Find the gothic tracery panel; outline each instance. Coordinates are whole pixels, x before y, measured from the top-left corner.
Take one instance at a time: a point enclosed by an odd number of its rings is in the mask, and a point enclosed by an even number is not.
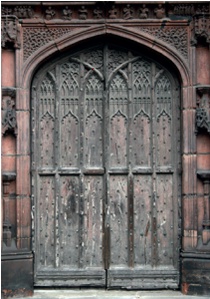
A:
[[[156,87],[155,92],[157,99],[156,121],[157,135],[157,157],[156,155],[157,161],[157,166],[172,166],[172,143],[173,145],[172,138],[172,90],[171,84],[168,77],[163,74],[158,79],[156,83]]]
[[[40,167],[53,167],[54,163],[54,145],[55,123],[55,92],[54,83],[48,74],[46,75],[40,85],[39,111],[40,120],[39,129],[40,151]]]
[[[86,81],[85,92],[85,123],[84,127],[85,135],[85,146],[84,153],[85,165],[88,167],[103,167],[103,163],[102,144],[103,140],[102,139],[102,133],[103,125],[102,127],[103,110],[102,112],[103,104],[103,84],[100,79],[96,74],[91,74]]]

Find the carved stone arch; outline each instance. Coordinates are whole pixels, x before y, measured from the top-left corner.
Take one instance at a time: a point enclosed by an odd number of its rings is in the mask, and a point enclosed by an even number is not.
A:
[[[83,42],[93,40],[99,37],[104,38],[114,37],[123,39],[144,47],[144,48],[163,59],[167,59],[177,70],[181,79],[183,86],[188,86],[190,82],[189,68],[184,58],[180,55],[176,49],[170,46],[166,43],[149,34],[142,31],[138,31],[127,28],[117,25],[105,24],[107,25],[100,25],[92,27],[85,29],[74,31],[67,36],[65,35],[54,41],[54,43],[51,42],[42,47],[33,54],[30,59],[27,60],[24,65],[23,70],[22,82],[25,88],[28,88],[35,72],[43,63],[43,61],[46,61],[59,54],[60,52],[61,56],[66,50],[72,49],[72,47],[76,46]]]

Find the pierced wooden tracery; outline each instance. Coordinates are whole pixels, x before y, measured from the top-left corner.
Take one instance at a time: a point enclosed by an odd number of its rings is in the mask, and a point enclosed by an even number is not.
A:
[[[65,276],[65,285],[105,285],[107,269],[107,283],[109,287],[123,286],[130,280],[134,288],[145,287],[155,288],[153,281],[156,276],[161,274],[160,286],[177,287],[179,279],[177,258],[179,249],[178,238],[177,198],[179,178],[175,170],[179,162],[179,137],[175,134],[179,125],[179,95],[175,90],[173,81],[164,68],[143,57],[111,47],[105,47],[84,51],[59,62],[49,68],[41,79],[35,79],[34,88],[36,96],[39,100],[39,106],[33,102],[35,113],[38,117],[35,134],[39,139],[39,155],[34,153],[36,202],[37,208],[35,222],[40,234],[36,232],[35,247],[37,253],[35,269],[37,285],[63,285],[61,277]],[[167,269],[161,273],[161,266]],[[144,280],[145,275],[150,278]]]

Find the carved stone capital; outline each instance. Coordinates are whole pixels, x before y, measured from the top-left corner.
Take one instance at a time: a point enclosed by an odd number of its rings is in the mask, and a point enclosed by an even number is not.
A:
[[[2,48],[20,48],[20,36],[18,20],[16,16],[12,15],[5,15],[7,16],[2,16],[1,21],[1,44]]]

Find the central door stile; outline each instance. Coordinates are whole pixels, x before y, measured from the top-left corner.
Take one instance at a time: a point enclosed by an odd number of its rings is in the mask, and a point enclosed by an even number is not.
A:
[[[81,170],[79,178],[79,182],[80,196],[78,199],[79,201],[78,205],[79,209],[79,217],[78,236],[78,246],[79,244],[78,251],[78,268],[82,270],[84,263],[84,210],[84,183],[83,185],[84,179],[84,175],[82,170],[84,166],[84,103],[85,105],[84,100],[85,91],[84,84],[85,84],[84,79],[84,65],[80,62],[79,65],[79,75],[80,73],[79,80],[79,109],[80,131],[80,144],[79,159],[79,163],[80,163],[79,167]],[[80,57],[80,61],[84,58],[81,52]]]
[[[103,254],[104,260],[104,266],[106,270],[106,286],[107,284],[107,270],[109,269],[110,263],[110,213],[109,190],[109,172],[108,174],[109,162],[109,104],[108,81],[108,63],[107,65],[108,57],[108,47],[106,44],[103,48],[103,53],[104,75],[104,95],[103,99],[104,103],[104,109],[103,114],[104,120],[103,124],[104,126],[103,130],[104,134],[103,133],[104,157],[104,167],[105,171],[104,178],[104,199],[103,203],[104,209],[104,221],[103,219],[104,227],[104,244],[103,248],[104,250]]]
[[[156,111],[155,91],[154,86],[154,79],[156,74],[155,65],[153,62],[151,65],[151,86],[153,87],[151,91],[151,128],[152,134],[151,138],[152,154],[152,177],[151,204],[150,202],[151,208],[151,234],[152,238],[151,242],[152,246],[151,251],[151,264],[154,268],[157,264],[157,234],[156,236],[157,227],[156,202],[157,198],[156,183],[156,167],[155,169],[156,163],[156,138],[154,130],[155,125],[156,121],[155,117],[156,115],[155,111]]]
[[[61,227],[59,224],[59,214],[60,190],[59,192],[60,186],[59,166],[60,154],[60,149],[59,142],[58,142],[54,145],[55,163],[55,198],[54,211],[55,209],[54,216],[54,221],[55,225],[54,230],[55,237],[54,235],[55,244],[54,242],[55,250],[55,259],[54,257],[55,265],[55,269],[60,267],[60,252],[59,248],[60,242],[60,231]],[[60,69],[58,65],[57,65],[55,69],[56,84],[55,91],[55,140],[59,140],[60,132],[60,101],[59,89],[60,83]]]
[[[128,121],[127,142],[128,146],[127,151],[128,162],[127,160],[128,167],[128,185],[127,196],[128,204],[127,202],[128,208],[128,266],[131,268],[135,267],[134,266],[134,208],[133,210],[134,202],[133,194],[134,196],[133,187],[134,189],[133,182],[133,178],[131,158],[132,156],[132,146],[131,142],[132,136],[132,120],[133,116],[132,105],[133,100],[132,97],[132,64],[130,61],[128,64]],[[129,61],[131,60],[132,56],[131,52],[128,52],[128,57]]]

